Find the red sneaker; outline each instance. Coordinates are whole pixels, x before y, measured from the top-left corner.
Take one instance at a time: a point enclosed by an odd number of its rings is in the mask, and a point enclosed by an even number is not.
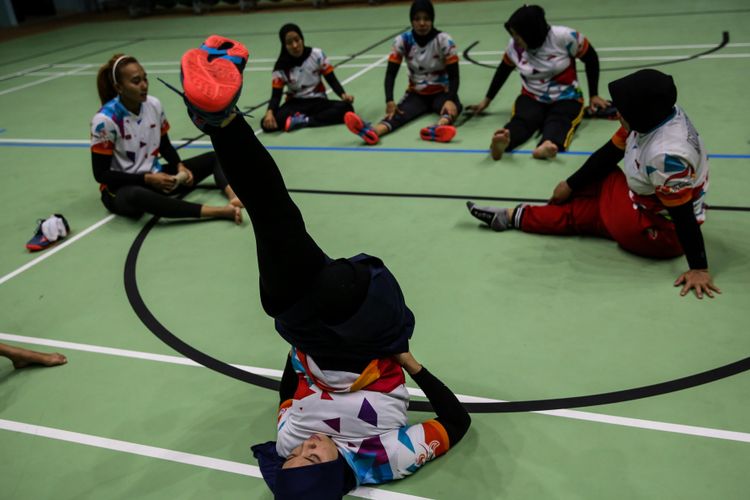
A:
[[[355,112],[347,112],[344,117],[344,120],[347,127],[351,132],[359,136],[369,145],[376,145],[379,141],[379,137],[375,131],[370,125],[369,123],[365,123]]]
[[[451,125],[434,125],[421,129],[420,134],[421,139],[426,141],[445,142],[450,142],[456,134],[456,128]]]
[[[191,110],[198,118],[211,125],[218,125],[232,113],[240,96],[243,78],[242,74],[249,55],[247,48],[239,42],[213,34],[197,49],[190,49],[181,58],[181,77],[185,98]]]

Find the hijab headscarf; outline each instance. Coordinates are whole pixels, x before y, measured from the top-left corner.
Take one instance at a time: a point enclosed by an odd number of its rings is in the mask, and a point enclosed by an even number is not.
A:
[[[270,441],[252,447],[253,454],[258,461],[262,476],[274,495],[275,500],[339,500],[357,485],[353,472],[340,453],[336,460],[307,466],[285,469],[281,468],[285,460],[276,453],[275,442]]]
[[[415,0],[410,7],[410,22],[413,20],[418,12],[422,12],[426,13],[433,24],[430,32],[425,35],[418,35],[412,28],[412,34],[418,46],[423,47],[427,45],[431,41],[440,33],[434,26],[434,20],[435,16],[434,7],[430,0]]]
[[[291,32],[296,32],[300,37],[304,44],[304,37],[302,32],[298,25],[291,23],[287,23],[280,28],[279,35],[281,43],[281,49],[280,54],[274,66],[274,71],[279,70],[287,71],[296,66],[300,66],[311,54],[312,48],[305,46],[302,54],[298,57],[294,57],[287,51],[285,41],[286,35]]]
[[[510,33],[511,27],[526,44],[529,50],[533,50],[538,49],[544,42],[550,29],[550,27],[545,18],[545,12],[543,8],[537,5],[524,5],[513,13],[505,24],[506,30]]]
[[[677,91],[672,77],[653,69],[643,69],[612,82],[608,86],[613,103],[632,130],[642,133],[647,133],[669,118],[674,109],[677,96]]]

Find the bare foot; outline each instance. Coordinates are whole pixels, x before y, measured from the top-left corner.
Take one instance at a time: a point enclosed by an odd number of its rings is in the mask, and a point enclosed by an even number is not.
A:
[[[546,140],[533,150],[532,156],[536,159],[551,159],[555,158],[558,152],[558,147],[552,141]]]
[[[59,353],[42,353],[23,349],[14,354],[11,358],[15,369],[19,369],[33,364],[45,366],[49,367],[61,365],[67,363],[67,358],[63,355]]]
[[[235,205],[231,203],[222,208],[222,213],[223,217],[234,221],[237,226],[241,224],[243,219],[242,214],[242,209]]]
[[[499,129],[493,134],[490,148],[491,152],[491,156],[495,161],[500,160],[510,141],[510,133],[508,129]]]

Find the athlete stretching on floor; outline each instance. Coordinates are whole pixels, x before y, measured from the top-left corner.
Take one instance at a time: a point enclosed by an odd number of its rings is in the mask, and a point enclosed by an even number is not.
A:
[[[100,183],[101,201],[110,212],[137,219],[146,213],[168,218],[222,218],[232,220],[238,224],[242,221],[240,202],[224,178],[218,166],[215,154],[210,152],[182,161],[168,136],[169,125],[160,101],[148,93],[149,84],[145,70],[134,57],[117,53],[101,67],[97,75],[97,88],[102,106],[93,118],[91,124],[91,156],[94,179]],[[226,206],[201,205],[170,196],[181,189],[180,184],[191,186],[212,175],[229,200]],[[167,162],[164,166],[157,160],[160,155]]]
[[[672,258],[685,254],[690,270],[680,275],[673,285],[682,285],[681,295],[686,295],[692,288],[699,299],[705,293],[710,297],[720,290],[714,285],[710,274],[700,225],[705,219],[704,199],[708,190],[708,158],[703,141],[682,109],[676,106],[677,91],[671,76],[652,69],[642,70],[610,83],[609,88],[614,104],[620,113],[621,127],[608,143],[592,154],[579,170],[556,186],[548,206],[519,205],[515,208],[476,207],[471,201],[467,203],[470,213],[497,231],[518,228],[526,232],[561,235],[586,234],[613,239],[624,249],[635,254],[652,258]],[[623,161],[623,169],[617,168],[618,161]]]
[[[188,51],[182,58],[182,77],[188,111],[195,124],[210,136],[226,176],[247,209],[254,230],[260,278],[261,301],[265,312],[274,318],[277,332],[292,345],[281,383],[277,441],[252,447],[264,477],[278,499],[337,499],[359,484],[378,484],[413,474],[426,462],[446,452],[464,436],[471,419],[451,391],[408,354],[408,342],[414,327],[414,316],[405,303],[398,282],[379,258],[364,254],[334,260],[328,257],[308,234],[300,211],[290,198],[277,165],[242,116],[234,112],[242,84],[242,72],[249,53],[240,43],[213,35],[200,48]],[[427,395],[439,417],[416,425],[406,424],[407,396],[402,365]]]

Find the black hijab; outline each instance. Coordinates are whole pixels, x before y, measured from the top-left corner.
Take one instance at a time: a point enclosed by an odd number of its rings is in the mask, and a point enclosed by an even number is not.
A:
[[[418,35],[412,28],[412,34],[418,46],[424,47],[440,33],[434,26],[434,21],[435,15],[434,8],[430,0],[415,0],[410,7],[410,22],[413,20],[418,12],[422,12],[426,13],[433,24],[430,32],[425,35]]]
[[[293,57],[287,50],[285,44],[285,38],[288,33],[295,32],[300,36],[304,44],[304,37],[302,31],[296,24],[288,23],[281,27],[279,32],[279,36],[281,43],[281,49],[280,54],[274,66],[274,70],[280,70],[287,71],[292,68],[301,65],[311,54],[312,48],[305,46],[302,55],[298,57]]]
[[[677,96],[677,91],[672,77],[653,69],[643,69],[612,82],[608,86],[613,103],[632,130],[642,133],[647,133],[669,118],[674,109]]]
[[[505,24],[506,30],[510,33],[511,27],[523,40],[529,49],[533,50],[539,48],[544,42],[550,29],[550,27],[545,18],[545,12],[542,7],[535,5],[524,5],[513,13]]]

